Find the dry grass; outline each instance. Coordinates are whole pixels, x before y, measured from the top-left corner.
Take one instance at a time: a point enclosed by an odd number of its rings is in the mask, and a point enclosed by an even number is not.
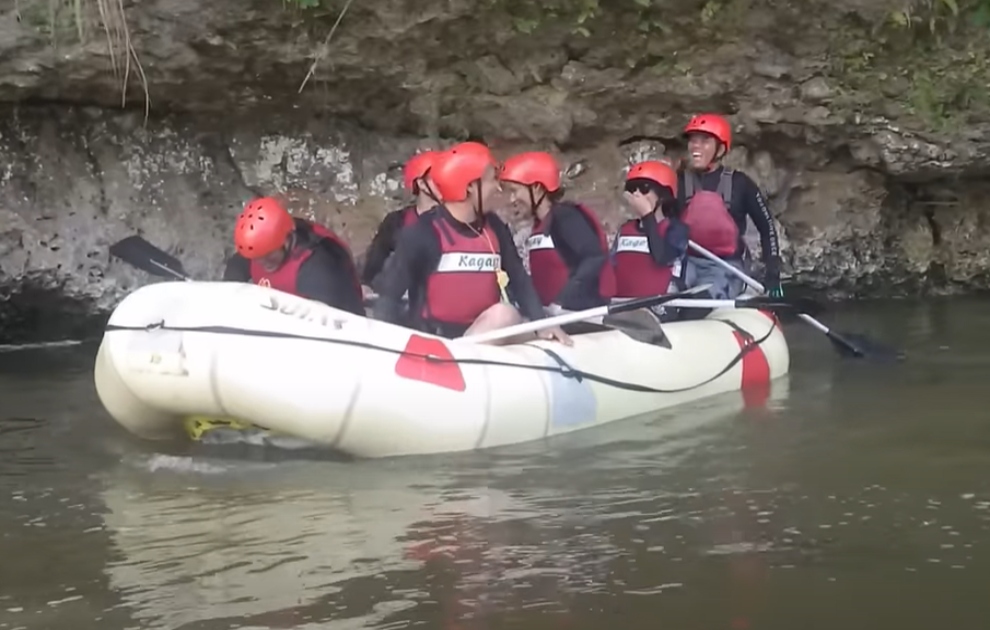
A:
[[[95,0],[99,11],[100,20],[107,38],[108,48],[112,68],[115,76],[121,77],[121,107],[126,106],[127,90],[133,66],[136,71],[144,93],[145,101],[145,124],[150,114],[151,101],[148,83],[143,67],[132,42],[124,8],[124,0]],[[83,0],[74,0],[76,4],[80,4]],[[79,9],[77,16],[82,13]]]
[[[106,36],[113,74],[121,79],[121,105],[126,107],[128,86],[133,68],[136,72],[145,96],[145,124],[149,118],[151,103],[148,81],[132,41],[124,7],[124,0],[95,0],[96,8],[99,14],[99,21]],[[91,8],[86,3],[94,0],[47,0],[45,6],[40,6],[45,0],[32,0],[22,4],[23,0],[15,0],[15,13],[19,21],[43,32],[47,30],[53,47],[59,47],[59,33],[73,26],[80,44],[85,43],[88,35],[87,30]],[[71,17],[66,13],[71,9]]]

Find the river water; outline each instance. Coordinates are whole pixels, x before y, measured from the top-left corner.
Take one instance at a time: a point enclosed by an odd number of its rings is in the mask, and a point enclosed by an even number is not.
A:
[[[148,445],[123,434],[102,411],[92,387],[92,346],[0,352],[0,629],[57,630],[287,628],[587,629],[783,630],[982,629],[990,626],[990,433],[986,405],[990,398],[990,302],[954,300],[923,304],[898,303],[835,307],[833,316],[843,327],[871,332],[908,350],[907,363],[876,365],[837,359],[824,339],[800,323],[788,326],[793,371],[762,406],[746,407],[738,394],[711,399],[658,417],[638,419],[544,443],[468,455],[350,463],[240,449]]]

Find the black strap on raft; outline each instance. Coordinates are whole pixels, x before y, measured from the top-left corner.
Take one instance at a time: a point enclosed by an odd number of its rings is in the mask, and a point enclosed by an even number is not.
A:
[[[460,365],[477,365],[523,369],[560,374],[566,378],[573,378],[579,382],[583,379],[628,391],[647,393],[669,394],[686,392],[711,383],[729,371],[749,353],[766,341],[777,327],[777,322],[775,317],[766,335],[757,339],[734,323],[723,320],[716,320],[728,325],[743,336],[744,343],[738,354],[724,367],[714,375],[692,386],[674,389],[661,389],[633,383],[624,382],[571,367],[556,353],[546,348],[541,348],[557,365],[553,366],[524,364],[484,359],[446,359],[427,354],[410,352],[366,342],[316,337],[306,335],[223,326],[175,327],[165,325],[164,321],[142,327],[107,325],[106,331],[150,332],[156,330],[179,332],[231,335],[300,340],[334,344],[416,358],[438,364],[452,363]]]

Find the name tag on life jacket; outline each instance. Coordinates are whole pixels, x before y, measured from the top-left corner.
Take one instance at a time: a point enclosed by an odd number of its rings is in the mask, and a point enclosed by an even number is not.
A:
[[[531,250],[537,250],[554,249],[554,244],[552,238],[548,235],[539,233],[530,236],[527,240],[527,247]]]
[[[444,253],[441,257],[436,272],[441,273],[474,273],[483,272],[494,273],[501,268],[501,259],[499,254],[465,253],[451,252],[453,253]]]
[[[648,254],[650,253],[648,241],[646,236],[619,236],[616,248],[616,252],[631,252]]]

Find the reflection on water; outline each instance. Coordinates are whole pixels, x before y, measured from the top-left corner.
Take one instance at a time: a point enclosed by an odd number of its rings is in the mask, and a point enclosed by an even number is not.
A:
[[[242,452],[140,443],[116,429],[99,408],[90,379],[92,348],[0,353],[0,628],[90,629],[135,628],[225,629],[230,628],[558,628],[599,630],[604,627],[730,629],[985,627],[988,615],[985,585],[990,577],[990,437],[985,428],[986,381],[990,366],[990,305],[956,301],[923,306],[877,305],[845,313],[844,327],[880,331],[909,350],[909,363],[884,367],[837,361],[824,340],[805,328],[789,328],[794,349],[792,377],[777,385],[765,407],[747,409],[738,395],[721,396],[665,415],[496,452],[371,462],[245,459]]]

